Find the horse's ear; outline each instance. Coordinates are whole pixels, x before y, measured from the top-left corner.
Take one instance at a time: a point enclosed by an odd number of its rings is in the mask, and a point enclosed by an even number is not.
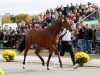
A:
[[[62,19],[62,22],[64,22],[64,19]]]

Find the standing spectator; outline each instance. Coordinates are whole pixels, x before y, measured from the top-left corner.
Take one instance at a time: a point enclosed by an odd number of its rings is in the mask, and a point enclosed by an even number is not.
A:
[[[76,13],[75,15],[76,17],[74,21],[76,23],[80,22],[79,21],[79,17],[80,17],[79,13]]]
[[[70,15],[70,20],[74,21],[76,18],[74,14],[72,12]]]
[[[95,33],[96,39],[96,50],[99,55],[100,53],[100,25],[98,25]]]
[[[0,28],[0,48],[3,48],[3,33],[1,25]]]
[[[93,43],[93,47],[95,51],[95,55],[97,53],[96,48],[96,35],[95,34],[96,30],[96,26],[92,26],[93,34],[93,39],[92,37]]]
[[[54,13],[52,13],[51,16],[51,24],[55,23],[56,19],[56,17]]]
[[[83,38],[84,34],[84,28],[80,25],[76,26],[78,27],[78,31],[79,33],[77,37],[78,41],[77,42],[78,48],[79,46],[80,51],[84,51],[85,49],[85,42]]]
[[[59,19],[58,18],[58,14],[59,15],[56,9],[54,11],[55,16],[55,20]]]
[[[74,13],[75,7],[73,4],[72,2],[69,10],[72,10],[72,13]]]
[[[42,24],[42,27],[43,29],[47,27],[48,26],[48,22],[47,24],[46,20],[43,20],[41,26]]]
[[[79,5],[77,3],[75,7],[76,10],[79,9]]]
[[[3,41],[3,33],[1,25],[0,28],[0,41]]]
[[[66,15],[68,14],[69,10],[69,6],[68,3],[66,7],[64,7],[64,11]]]
[[[91,54],[92,52],[92,43],[93,31],[91,27],[92,26],[86,25],[84,38],[86,45],[86,49],[88,54]]]
[[[73,25],[72,28],[72,43],[75,51],[77,48],[77,36],[79,33],[77,27],[76,29],[76,25]]]

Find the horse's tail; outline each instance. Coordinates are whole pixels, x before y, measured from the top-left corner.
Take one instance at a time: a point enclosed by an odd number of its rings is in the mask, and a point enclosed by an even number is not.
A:
[[[19,43],[17,49],[17,51],[21,53],[22,52],[25,50],[25,41],[26,37],[24,37]]]

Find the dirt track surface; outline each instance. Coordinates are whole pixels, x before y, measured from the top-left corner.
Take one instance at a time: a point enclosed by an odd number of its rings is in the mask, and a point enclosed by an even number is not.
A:
[[[48,70],[47,71],[46,66],[42,66],[41,64],[32,63],[28,63],[26,64],[26,68],[24,69],[21,68],[23,67],[22,63],[18,62],[0,62],[0,66],[4,71],[6,75],[63,75],[61,74],[66,75],[87,75],[89,72],[89,75],[100,75],[100,67],[97,67],[93,66],[95,67],[87,66],[81,67],[75,70],[74,70],[72,65],[63,65],[63,68],[60,68],[59,65],[54,65],[50,64],[50,70]]]

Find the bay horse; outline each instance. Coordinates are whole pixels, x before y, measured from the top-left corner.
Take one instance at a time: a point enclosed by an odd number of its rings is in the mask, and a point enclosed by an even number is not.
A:
[[[69,20],[64,17],[65,18],[60,18],[56,20],[56,22],[52,25],[51,25],[46,28],[42,29],[38,29],[34,28],[32,29],[28,32],[27,33],[23,39],[20,43],[20,44],[17,49],[19,52],[23,52],[24,50],[24,57],[23,66],[23,70],[25,67],[25,63],[27,54],[30,47],[33,42],[37,45],[36,48],[35,54],[39,57],[42,62],[43,67],[45,64],[44,60],[39,54],[42,48],[45,48],[50,49],[49,52],[49,54],[47,62],[47,70],[49,70],[49,65],[50,59],[52,55],[53,52],[55,52],[55,53],[58,57],[60,65],[61,68],[62,66],[62,61],[61,61],[59,53],[57,49],[58,45],[57,47],[59,39],[59,37],[60,29],[61,31],[62,27],[67,28],[71,28],[71,24]]]

